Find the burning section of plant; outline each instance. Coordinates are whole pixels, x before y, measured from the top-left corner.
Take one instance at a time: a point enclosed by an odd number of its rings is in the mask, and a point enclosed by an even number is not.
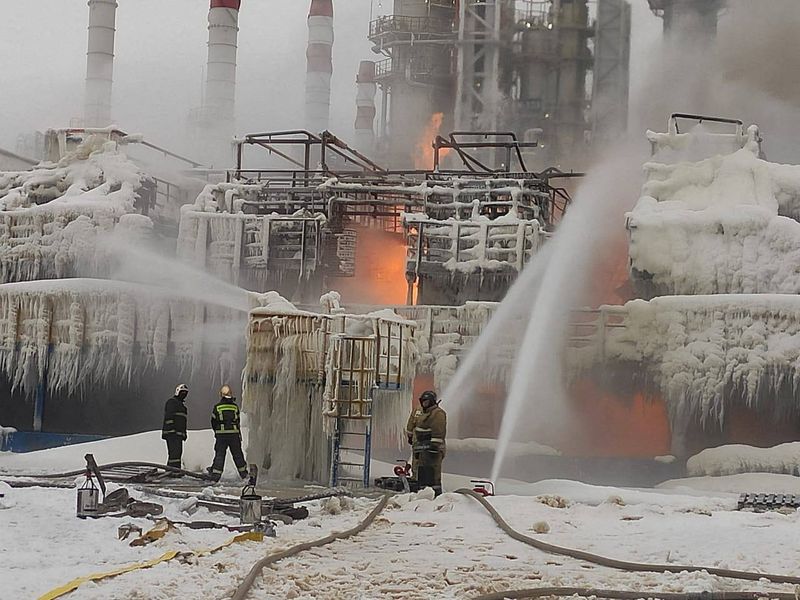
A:
[[[414,155],[414,164],[416,169],[425,170],[429,170],[434,168],[434,150],[432,144],[437,135],[439,135],[444,115],[440,111],[432,115],[427,124],[416,146],[416,151]],[[444,158],[451,150],[444,148],[440,150],[440,158]]]

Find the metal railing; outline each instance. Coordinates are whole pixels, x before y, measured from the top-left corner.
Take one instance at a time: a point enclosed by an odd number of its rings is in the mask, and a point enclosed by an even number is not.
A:
[[[459,270],[478,271],[510,267],[520,272],[536,253],[545,239],[537,221],[521,221],[512,224],[468,221],[415,220],[408,223],[407,241],[409,249],[406,272],[418,274],[431,264]]]
[[[455,30],[452,20],[433,17],[416,17],[396,15],[387,15],[374,20],[370,23],[369,39],[390,34],[411,34],[415,35],[436,34],[454,34]]]

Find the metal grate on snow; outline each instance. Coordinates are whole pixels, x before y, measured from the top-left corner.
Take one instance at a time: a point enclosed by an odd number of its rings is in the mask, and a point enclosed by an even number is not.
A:
[[[759,512],[784,508],[790,508],[797,509],[800,505],[800,494],[762,493],[744,493],[740,495],[738,502],[738,510],[752,510]]]

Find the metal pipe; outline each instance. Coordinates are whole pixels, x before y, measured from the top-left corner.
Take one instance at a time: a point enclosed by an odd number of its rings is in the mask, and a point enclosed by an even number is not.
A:
[[[108,127],[111,123],[111,111],[116,10],[118,5],[116,0],[88,0],[89,10],[88,40],[84,106],[84,122],[87,127]]]
[[[305,119],[307,128],[316,133],[328,130],[330,107],[330,88],[333,69],[332,60],[332,48],[334,41],[333,14],[333,5],[332,0],[312,0],[308,17],[307,70],[305,92]]]

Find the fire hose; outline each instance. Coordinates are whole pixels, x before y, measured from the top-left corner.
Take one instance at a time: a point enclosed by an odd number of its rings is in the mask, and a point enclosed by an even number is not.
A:
[[[476,597],[472,600],[511,600],[550,597],[569,597],[573,596],[590,597],[614,600],[640,600],[644,598],[663,600],[757,600],[767,598],[775,600],[796,600],[795,593],[759,592],[708,592],[682,593],[650,591],[607,590],[603,589],[562,587],[542,587],[528,589],[512,590],[487,594]]]
[[[686,572],[703,572],[720,577],[753,581],[765,579],[773,583],[800,584],[800,577],[787,575],[760,573],[711,567],[639,563],[606,557],[581,550],[554,545],[523,534],[510,527],[484,496],[469,489],[460,489],[455,492],[470,497],[480,503],[489,513],[498,526],[508,535],[516,540],[547,553],[561,555],[611,568],[633,572],[679,573]],[[521,598],[536,596],[515,596]],[[794,594],[789,595],[794,599]]]
[[[351,529],[341,532],[336,532],[322,538],[296,545],[286,550],[270,554],[260,560],[253,566],[232,596],[230,600],[245,600],[256,580],[264,568],[279,561],[293,556],[310,549],[326,545],[335,541],[349,538],[360,533],[372,524],[388,503],[389,495],[384,495],[364,520]]]
[[[97,466],[99,470],[110,470],[122,468],[134,468],[139,467],[159,470],[176,475],[180,475],[204,481],[211,481],[210,475],[189,471],[179,468],[155,463],[134,461],[123,462],[111,463]],[[86,468],[82,468],[75,470],[61,473],[43,474],[4,473],[5,476],[18,478],[37,479],[61,479],[79,476],[86,472]],[[128,473],[121,476],[126,480],[136,476]],[[107,479],[114,480],[115,478],[112,473],[112,477],[106,476]],[[136,475],[141,475],[144,473],[140,473]]]

